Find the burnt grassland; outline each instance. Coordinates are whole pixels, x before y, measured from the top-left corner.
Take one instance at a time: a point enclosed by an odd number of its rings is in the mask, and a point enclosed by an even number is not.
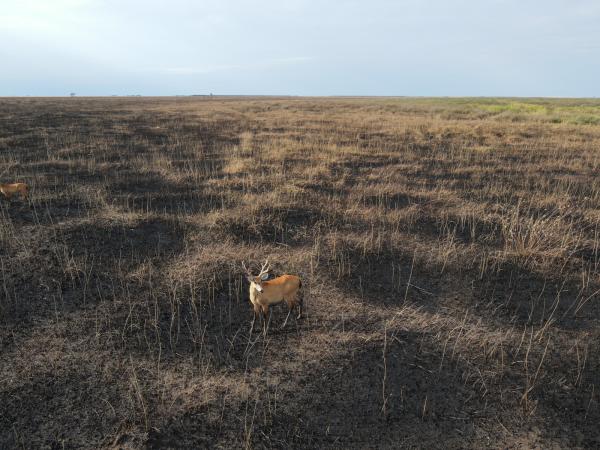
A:
[[[0,199],[0,448],[399,448],[597,448],[600,444],[600,101],[523,99],[193,98],[0,99],[0,182],[24,181],[31,185],[31,201]],[[241,261],[256,267],[269,256],[277,273],[298,273],[304,280],[306,317],[280,331],[286,308],[275,308],[268,337],[248,334],[251,314]]]

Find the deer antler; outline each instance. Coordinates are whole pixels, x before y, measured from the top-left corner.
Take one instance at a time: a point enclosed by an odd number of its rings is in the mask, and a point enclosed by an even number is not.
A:
[[[251,271],[247,268],[244,261],[242,261],[242,266],[245,271],[248,275],[251,275]]]
[[[265,262],[262,266],[259,274],[258,277],[260,277],[264,274],[269,272],[270,268],[270,263],[269,265],[268,257]]]

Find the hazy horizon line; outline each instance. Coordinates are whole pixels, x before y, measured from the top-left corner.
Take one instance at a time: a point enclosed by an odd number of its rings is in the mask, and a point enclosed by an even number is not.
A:
[[[589,96],[529,95],[400,95],[396,94],[382,95],[340,94],[327,94],[315,95],[293,94],[212,94],[207,94],[97,94],[77,94],[73,95],[69,94],[61,95],[0,95],[0,99],[5,98],[112,98],[116,97],[121,98],[129,98],[133,97],[152,98],[193,97],[206,97],[210,98],[221,97],[246,97],[281,98],[390,98],[446,98],[455,99],[468,98],[521,99],[599,99],[600,97],[594,96]]]

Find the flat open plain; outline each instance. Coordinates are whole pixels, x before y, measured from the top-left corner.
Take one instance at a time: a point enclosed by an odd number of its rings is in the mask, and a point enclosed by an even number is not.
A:
[[[0,199],[0,448],[535,448],[599,448],[600,435],[600,100],[370,98],[176,97],[170,98],[0,98],[0,182],[24,181],[31,186],[31,201]],[[276,273],[300,274],[304,282],[306,317],[279,330],[287,310],[275,308],[268,336],[248,335],[251,313],[241,261],[256,269],[269,256]]]

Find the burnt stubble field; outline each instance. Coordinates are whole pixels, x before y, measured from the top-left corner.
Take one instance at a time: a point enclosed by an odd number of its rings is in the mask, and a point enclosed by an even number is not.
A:
[[[521,99],[265,98],[184,97],[178,98],[0,98],[0,182],[24,181],[31,186],[31,201],[0,199],[0,448],[598,448],[600,444],[600,101]],[[248,333],[252,314],[241,261],[256,269],[269,256],[276,274],[293,273],[303,277],[306,316],[280,330],[287,309],[275,307],[268,336]]]

